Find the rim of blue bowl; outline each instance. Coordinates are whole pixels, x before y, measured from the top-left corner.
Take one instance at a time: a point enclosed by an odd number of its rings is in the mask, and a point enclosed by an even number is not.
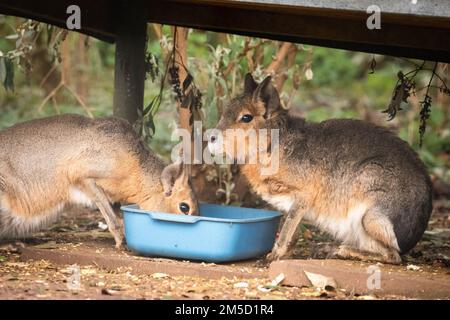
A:
[[[120,208],[123,211],[141,214],[147,214],[152,218],[158,220],[187,223],[195,223],[199,221],[208,221],[224,223],[250,223],[266,221],[281,217],[282,215],[280,212],[271,210],[250,208],[243,207],[229,206],[225,206],[227,207],[242,208],[247,210],[262,211],[273,214],[272,215],[263,217],[255,217],[242,219],[222,218],[218,218],[203,216],[194,216],[160,212],[143,210],[138,208],[136,204],[130,205],[125,205]],[[206,205],[215,205],[217,204],[200,203]]]

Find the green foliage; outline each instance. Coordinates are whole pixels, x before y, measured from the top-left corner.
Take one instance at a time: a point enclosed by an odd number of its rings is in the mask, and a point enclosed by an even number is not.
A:
[[[359,116],[358,115],[355,110],[347,109],[338,109],[330,110],[330,108],[324,107],[318,107],[311,110],[305,115],[305,119],[308,121],[315,122],[319,122],[332,118],[356,118]]]
[[[14,69],[13,62],[10,58],[6,57],[0,57],[0,81],[3,85],[6,90],[10,90],[13,91],[14,89]]]
[[[0,16],[0,20],[11,29],[12,33],[5,36],[4,39],[11,42],[9,45],[5,45],[5,49],[0,50],[0,79],[3,85],[6,90],[14,90],[14,62],[27,74],[31,69],[31,64],[29,58],[29,56],[35,45],[36,40],[39,35],[40,29],[40,23],[30,20],[26,20],[16,28],[12,26],[4,16]]]
[[[312,65],[314,72],[314,77],[309,84],[310,86],[319,87],[345,87],[352,84],[352,80],[356,77],[359,70],[358,66],[352,61],[353,54],[349,52],[341,50],[334,50],[326,48],[316,47],[314,50]],[[299,64],[304,63],[304,57],[299,54],[298,62]]]

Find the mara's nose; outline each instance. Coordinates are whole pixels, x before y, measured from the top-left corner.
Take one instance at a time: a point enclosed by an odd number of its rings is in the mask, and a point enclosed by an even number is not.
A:
[[[217,138],[216,137],[215,135],[211,135],[210,137],[210,141],[211,143],[215,143]]]

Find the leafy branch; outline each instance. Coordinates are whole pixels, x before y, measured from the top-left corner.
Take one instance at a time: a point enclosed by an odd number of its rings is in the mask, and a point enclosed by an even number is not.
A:
[[[188,108],[190,112],[190,116],[188,120],[190,126],[192,126],[195,116],[201,114],[200,110],[202,107],[202,94],[195,84],[193,76],[189,71],[183,60],[179,58],[183,55],[177,50],[177,27],[174,28],[173,35],[173,42],[170,50],[165,46],[162,45],[163,40],[162,29],[154,26],[155,32],[160,40],[163,53],[165,57],[164,73],[161,75],[159,92],[150,102],[143,111],[142,115],[139,115],[139,119],[137,123],[138,130],[145,140],[149,141],[155,133],[155,129],[154,118],[163,100],[163,95],[166,82],[168,80],[175,95],[175,97],[181,108]],[[148,53],[146,57],[146,74],[150,75],[153,82],[160,75],[159,70],[158,62],[156,58],[152,53]],[[179,74],[183,70],[183,76]],[[183,81],[179,79],[183,77]]]
[[[13,31],[13,33],[5,37],[8,40],[15,41],[15,48],[4,53],[5,52],[0,51],[0,80],[6,90],[14,91],[14,64],[17,64],[28,75],[31,71],[30,54],[35,45],[40,33],[40,23],[32,20],[27,20],[15,29],[13,26],[9,26]]]

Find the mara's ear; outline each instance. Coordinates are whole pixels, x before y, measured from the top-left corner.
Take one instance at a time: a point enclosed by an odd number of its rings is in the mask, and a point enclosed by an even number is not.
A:
[[[251,73],[247,73],[245,76],[244,89],[244,95],[246,95],[251,96],[257,87],[258,85],[252,76]]]
[[[179,177],[181,173],[182,168],[182,164],[178,163],[174,163],[167,165],[163,170],[161,174],[161,181],[163,188],[165,196],[170,196],[172,193],[172,189],[175,182]]]
[[[259,101],[263,101],[265,108],[265,112],[264,116],[266,119],[269,118],[272,113],[281,107],[279,95],[277,89],[273,85],[271,81],[272,77],[268,76],[259,84],[253,94],[253,102],[256,103]]]
[[[180,185],[185,185],[189,183],[189,173],[187,167],[187,165],[185,165],[182,163],[181,162],[179,170],[179,174],[176,180],[180,182],[182,184]]]

